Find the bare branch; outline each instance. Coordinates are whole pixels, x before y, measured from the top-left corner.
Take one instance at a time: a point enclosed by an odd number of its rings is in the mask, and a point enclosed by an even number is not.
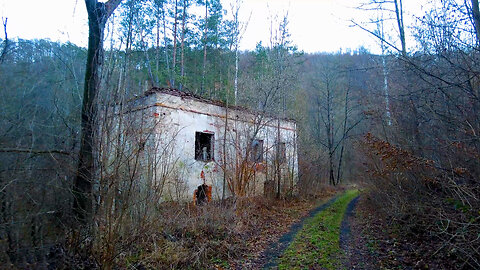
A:
[[[109,1],[105,3],[106,11],[106,15],[105,13],[106,18],[109,18],[113,12],[118,6],[121,2],[123,0],[109,0]]]
[[[397,47],[393,44],[385,39],[386,38],[381,37],[378,33],[374,33],[376,32],[370,30],[363,26],[353,20],[350,20],[354,25],[365,31],[369,33],[388,45],[392,48],[399,52],[402,52],[402,50]]]
[[[24,153],[43,154],[56,154],[67,155],[71,155],[71,153],[66,151],[60,150],[38,150],[30,149],[12,148],[2,148],[4,149],[0,149],[0,153]]]

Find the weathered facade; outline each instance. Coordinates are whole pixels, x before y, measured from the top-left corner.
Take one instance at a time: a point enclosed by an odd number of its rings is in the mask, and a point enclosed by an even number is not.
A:
[[[160,189],[165,200],[190,200],[200,185],[205,184],[211,187],[213,200],[233,195],[248,196],[265,194],[269,196],[282,195],[294,192],[298,177],[298,168],[296,144],[296,124],[293,120],[281,119],[250,111],[241,107],[229,107],[220,102],[205,99],[191,94],[170,89],[152,88],[141,97],[137,98],[118,110],[116,116],[115,133],[122,138],[125,146],[133,156],[139,156],[135,164],[141,164],[135,175],[141,181],[145,181]]]

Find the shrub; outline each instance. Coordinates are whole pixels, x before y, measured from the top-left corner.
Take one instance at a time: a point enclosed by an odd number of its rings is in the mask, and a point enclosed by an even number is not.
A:
[[[376,205],[380,215],[387,218],[389,224],[405,237],[412,236],[429,241],[435,248],[431,250],[429,256],[446,256],[455,261],[458,268],[467,267],[480,268],[480,210],[480,188],[478,176],[474,174],[475,168],[459,167],[443,168],[433,161],[415,156],[409,152],[367,133],[363,147],[368,160],[364,165],[366,170],[371,176],[368,186],[372,203]]]

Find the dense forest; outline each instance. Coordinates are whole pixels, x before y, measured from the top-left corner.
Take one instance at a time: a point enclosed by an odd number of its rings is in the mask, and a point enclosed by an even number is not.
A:
[[[109,212],[103,197],[113,185],[104,185],[93,173],[89,193],[96,206],[79,216],[78,180],[84,141],[85,109],[95,107],[99,115],[111,105],[140,96],[153,86],[173,88],[223,102],[296,119],[298,131],[299,180],[295,196],[308,199],[327,186],[358,185],[375,211],[374,215],[383,220],[401,236],[421,239],[431,244],[424,256],[449,259],[446,268],[466,269],[480,268],[480,12],[477,0],[467,1],[442,0],[426,9],[415,25],[404,25],[402,1],[371,1],[362,6],[365,12],[380,11],[386,18],[366,23],[352,21],[378,41],[382,54],[374,54],[363,48],[339,53],[305,53],[297,49],[290,36],[288,15],[272,16],[270,44],[258,43],[255,50],[243,51],[238,48],[243,34],[250,25],[238,19],[241,1],[230,7],[222,6],[220,0],[193,1],[189,0],[111,0],[105,3],[120,2],[104,20],[100,45],[96,89],[91,107],[86,107],[85,94],[89,83],[87,59],[91,50],[74,44],[40,40],[9,39],[7,19],[3,24],[5,33],[0,42],[0,264],[21,268],[119,268],[136,269],[153,268],[212,267],[218,261],[238,258],[239,233],[225,224],[235,224],[245,203],[240,199],[219,205],[223,212],[217,216],[207,211],[191,215],[184,205],[164,200],[152,206],[142,220],[128,213],[128,207]],[[132,198],[118,197],[118,205],[139,203]],[[119,178],[107,180],[118,184],[128,180]],[[86,0],[87,5],[98,5],[97,1]],[[204,245],[196,240],[208,238]],[[286,193],[280,200],[288,201]]]

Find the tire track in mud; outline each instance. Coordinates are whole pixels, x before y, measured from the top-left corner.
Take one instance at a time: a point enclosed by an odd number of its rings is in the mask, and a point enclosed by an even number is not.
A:
[[[348,205],[343,219],[341,224],[340,231],[340,239],[339,244],[343,254],[340,255],[342,264],[345,269],[372,269],[373,265],[371,265],[365,260],[365,256],[364,251],[355,238],[359,235],[352,235],[351,226],[353,221],[356,217],[355,209],[358,202],[360,196],[356,196]],[[353,233],[359,233],[358,230]]]
[[[303,226],[306,220],[313,217],[319,213],[327,208],[338,199],[339,195],[337,195],[318,207],[310,211],[308,215],[304,217],[299,221],[291,226],[288,232],[281,236],[279,240],[271,244],[260,256],[259,261],[261,261],[264,269],[271,269],[276,267],[278,263],[277,262],[278,257],[282,254],[293,240],[295,236],[300,230]]]
[[[354,214],[354,210],[358,201],[359,197],[360,196],[357,196],[349,202],[346,209],[340,228],[340,241],[339,241],[341,250],[345,250],[346,249],[351,239],[351,231],[350,220],[351,218]]]

